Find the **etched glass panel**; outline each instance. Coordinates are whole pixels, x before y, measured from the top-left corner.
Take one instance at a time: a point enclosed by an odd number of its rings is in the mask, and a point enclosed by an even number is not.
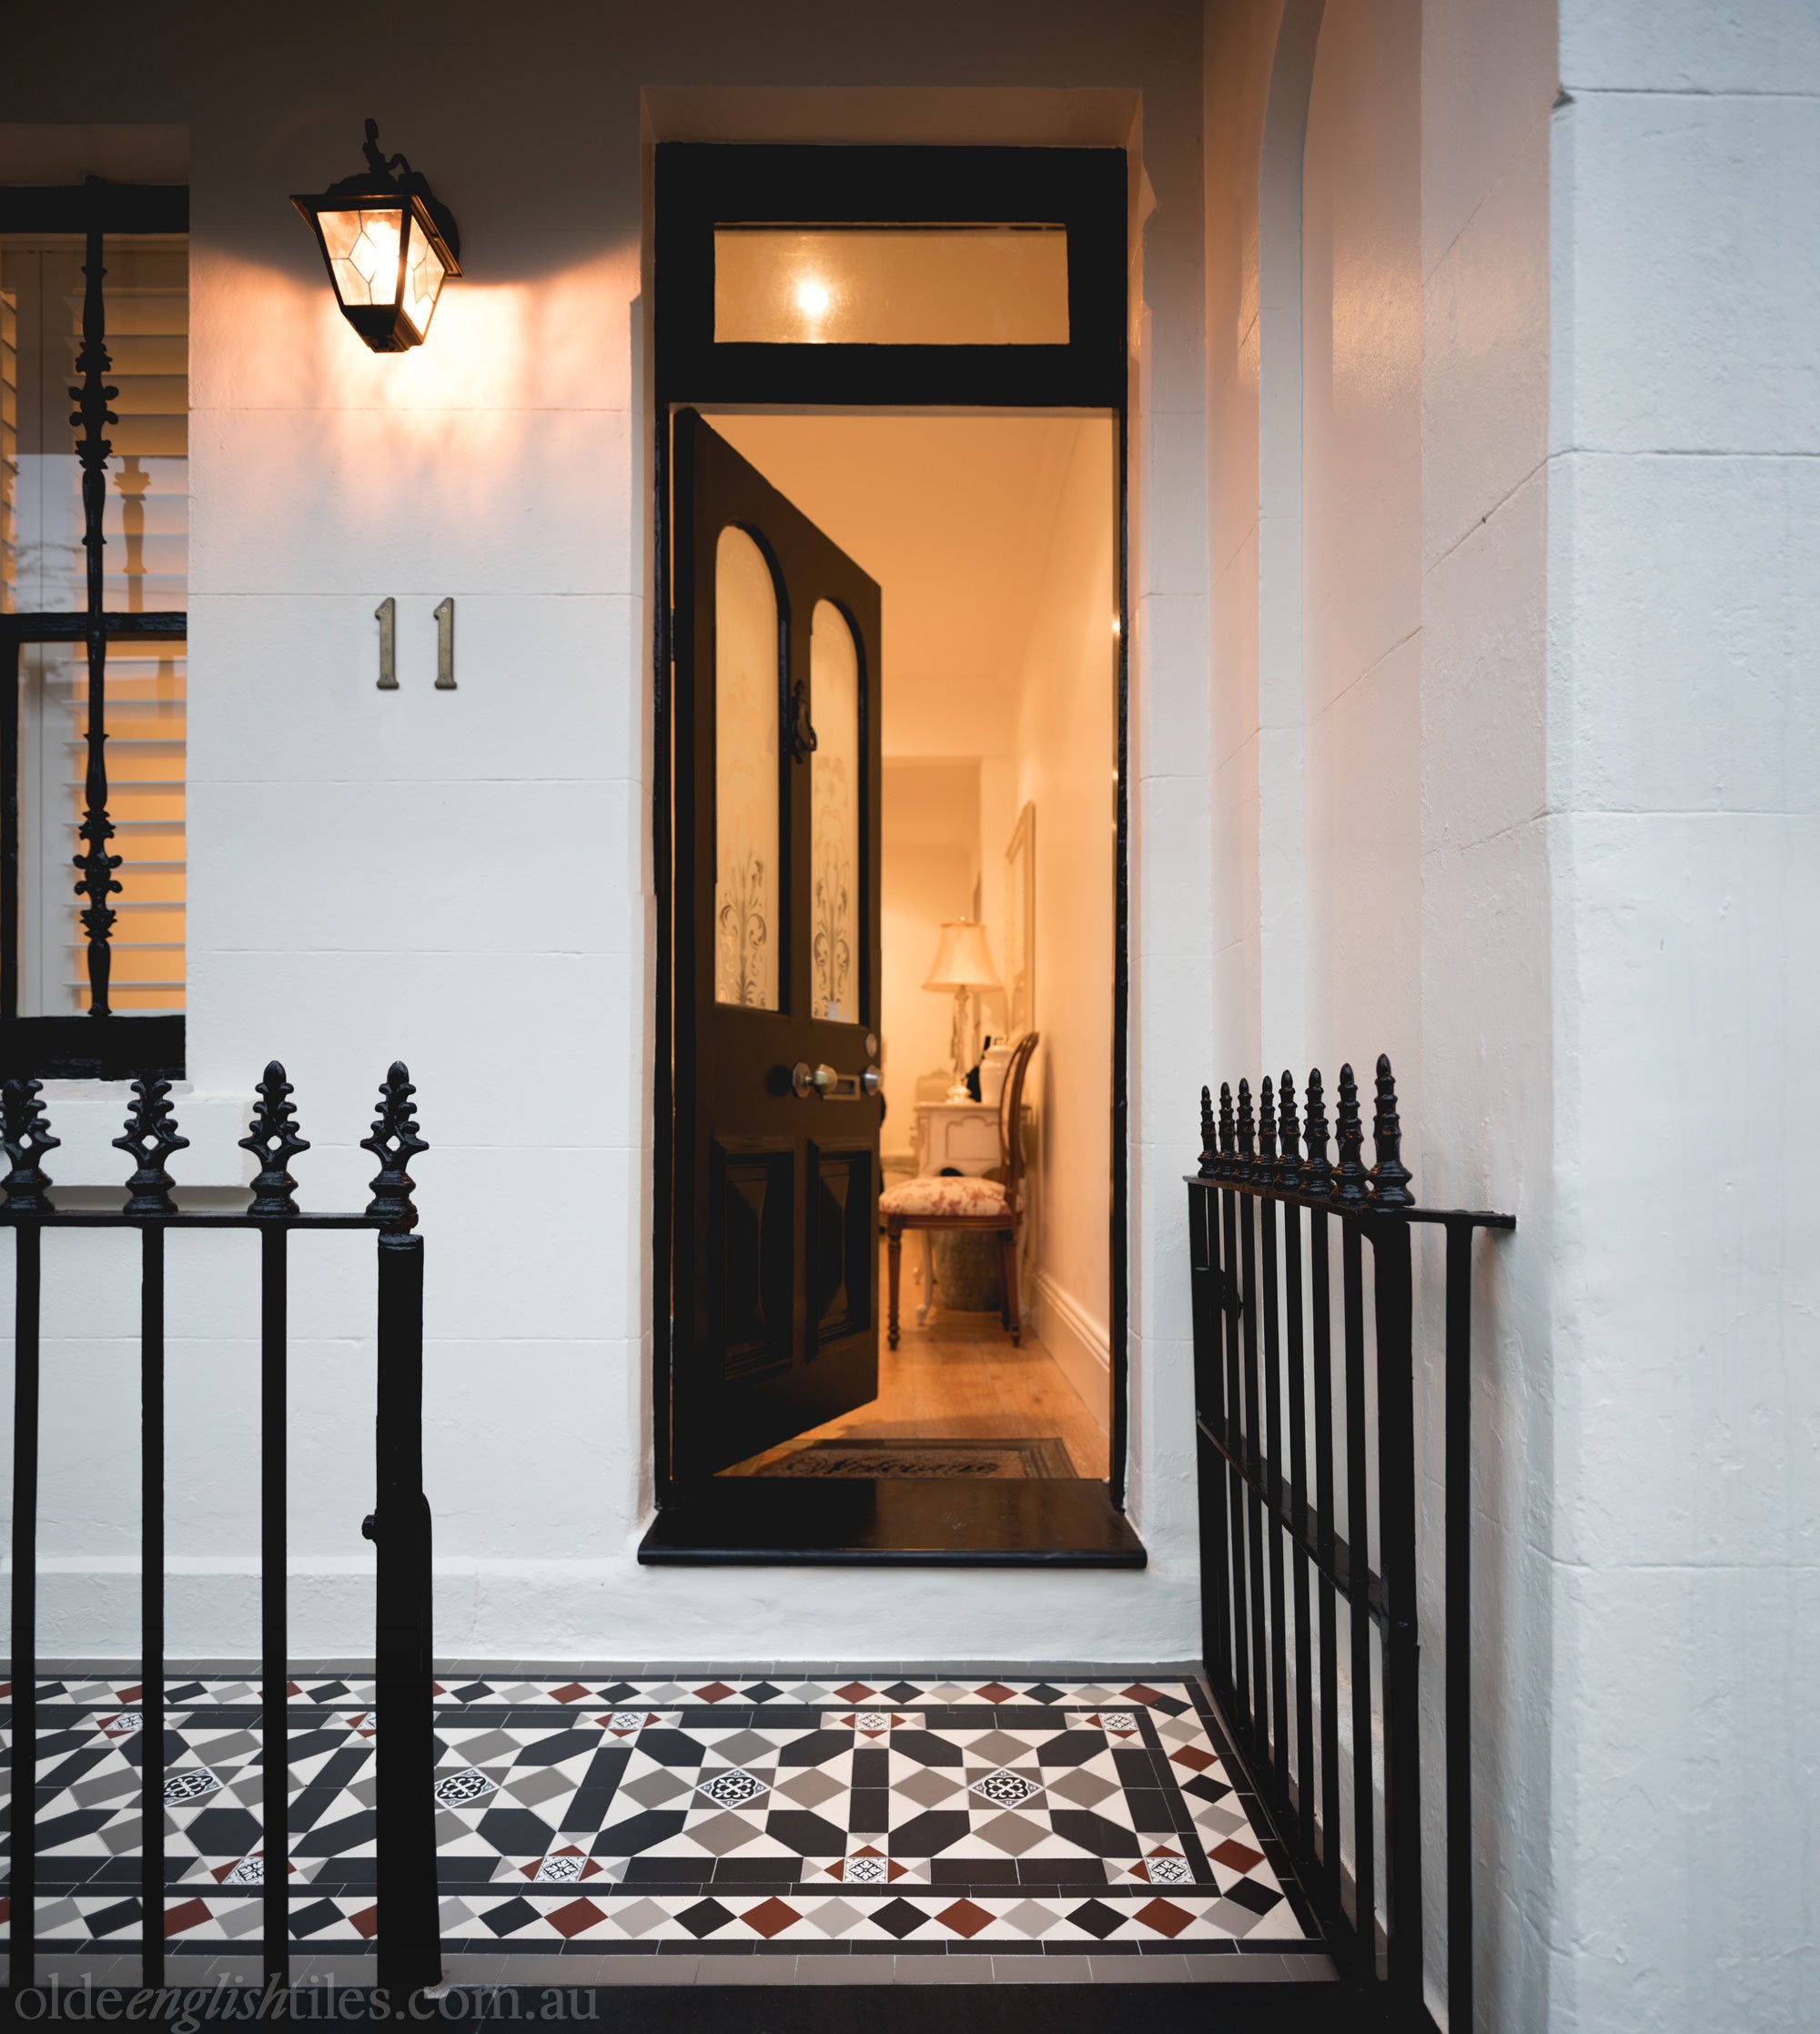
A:
[[[817,744],[812,755],[813,1013],[816,1017],[843,1022],[858,1021],[857,987],[859,871],[859,662],[854,635],[844,613],[824,599],[814,609],[811,641],[811,703]]]
[[[716,785],[715,996],[717,1002],[769,1010],[779,1009],[779,619],[775,589],[767,562],[752,536],[732,525],[722,531],[716,549],[715,586]]]
[[[714,239],[714,338],[717,343],[927,345],[1067,345],[1069,338],[1067,229],[1058,225],[1006,223],[976,225],[716,227]]]

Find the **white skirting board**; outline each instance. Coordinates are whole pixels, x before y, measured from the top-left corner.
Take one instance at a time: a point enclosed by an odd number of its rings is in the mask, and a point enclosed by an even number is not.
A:
[[[1106,1328],[1088,1314],[1046,1271],[1039,1270],[1036,1275],[1032,1321],[1040,1341],[1057,1362],[1104,1433],[1108,1426],[1110,1398],[1109,1336]]]

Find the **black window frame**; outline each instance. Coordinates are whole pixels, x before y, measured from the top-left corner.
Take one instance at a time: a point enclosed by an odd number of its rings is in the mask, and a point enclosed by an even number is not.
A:
[[[668,1318],[673,1227],[671,1130],[681,1041],[674,1037],[671,653],[671,441],[674,412],[693,404],[1091,410],[1115,417],[1117,457],[1115,853],[1110,1213],[1110,1503],[1122,1513],[1127,1479],[1129,1347],[1129,507],[1128,491],[1130,156],[1120,147],[661,143],[653,150],[652,336],[653,638],[652,836],[657,929],[652,1062],[654,1118],[652,1290],[660,1296],[652,1359],[657,1494],[661,1504],[676,1491],[669,1409],[674,1385]],[[1060,224],[1068,233],[1069,340],[1051,345],[875,345],[716,342],[713,334],[713,237],[716,225],[887,226],[1003,223]]]
[[[95,1011],[35,1017],[19,1015],[19,729],[22,651],[26,644],[83,642],[105,671],[106,646],[114,642],[179,640],[187,635],[187,612],[112,612],[106,610],[94,580],[83,610],[49,612],[0,612],[0,1078],[126,1079],[132,1078],[182,1078],[187,1068],[185,1013]],[[189,196],[187,186],[117,184],[92,178],[76,186],[0,186],[0,234],[83,234],[89,240],[89,258],[103,267],[108,235],[188,234]],[[87,534],[98,537],[98,509],[89,511]],[[90,942],[109,945],[106,926]]]

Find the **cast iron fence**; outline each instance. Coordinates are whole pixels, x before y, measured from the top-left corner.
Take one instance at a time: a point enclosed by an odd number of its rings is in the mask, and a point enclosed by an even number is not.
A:
[[[1439,1224],[1444,1235],[1444,1769],[1448,2024],[1472,2026],[1470,1634],[1471,1283],[1473,1232],[1515,1228],[1506,1214],[1417,1208],[1405,1166],[1391,1066],[1379,1057],[1373,1132],[1375,1164],[1366,1168],[1358,1089],[1350,1065],[1340,1075],[1335,1164],[1319,1070],[1299,1108],[1290,1074],[1262,1082],[1256,1118],[1249,1083],[1221,1087],[1218,1120],[1204,1088],[1200,1166],[1189,1187],[1205,1664],[1252,1781],[1295,1859],[1328,1938],[1363,1983],[1384,1983],[1398,2027],[1430,2026],[1424,1995],[1415,1305],[1411,1236],[1415,1224]],[[1382,1787],[1381,1889],[1374,1796]],[[1344,1863],[1346,1794],[1350,1794],[1350,1871]],[[1374,1696],[1372,1627],[1382,1656]],[[1332,1273],[1337,1255],[1340,1288],[1337,1337]]]
[[[398,1996],[436,1982],[440,1973],[435,1857],[430,1515],[421,1471],[423,1250],[408,1165],[423,1149],[406,1066],[390,1067],[367,1149],[380,1166],[363,1213],[300,1212],[288,1163],[309,1145],[299,1134],[283,1066],[269,1063],[242,1144],[259,1163],[248,1207],[240,1211],[178,1209],[165,1161],[189,1142],[177,1129],[165,1078],[137,1078],[119,1148],[136,1162],[124,1207],[106,1210],[56,1208],[41,1161],[56,1145],[35,1078],[9,1079],[0,1088],[0,1141],[10,1162],[0,1223],[15,1233],[14,1473],[11,1616],[13,1741],[9,1978],[15,1995],[35,1982],[38,1686],[36,1596],[42,1240],[46,1231],[84,1228],[140,1231],[141,1594],[141,1731],[143,1984],[165,1983],[165,1270],[167,1236],[193,1230],[240,1230],[258,1237],[260,1259],[260,1523],[263,1956],[268,1986],[289,1987],[287,1533],[288,1250],[292,1234],[368,1229],[377,1237],[377,1506],[360,1528],[378,1545],[375,1690],[377,1780],[378,1979]]]

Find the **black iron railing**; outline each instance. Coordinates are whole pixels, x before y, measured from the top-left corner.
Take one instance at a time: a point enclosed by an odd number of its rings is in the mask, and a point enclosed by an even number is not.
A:
[[[1319,1071],[1299,1108],[1290,1074],[1262,1083],[1256,1117],[1248,1082],[1221,1088],[1218,1118],[1203,1088],[1201,1165],[1189,1184],[1205,1664],[1245,1765],[1297,1861],[1330,1940],[1360,1981],[1386,1986],[1397,2027],[1425,2027],[1420,1649],[1415,1301],[1411,1240],[1416,1225],[1439,1224],[1445,1241],[1444,1395],[1444,1762],[1448,2025],[1471,2028],[1472,1965],[1470,1645],[1471,1270],[1474,1231],[1515,1228],[1512,1216],[1414,1206],[1389,1060],[1378,1060],[1371,1168],[1366,1168],[1358,1090],[1349,1066],[1339,1079],[1336,1163]]]
[[[375,1712],[384,1722],[377,1745],[378,1978],[396,1992],[414,1992],[440,1976],[435,1866],[430,1513],[421,1481],[423,1252],[408,1165],[423,1149],[406,1067],[395,1062],[381,1087],[379,1112],[363,1145],[379,1162],[364,1213],[313,1214],[298,1210],[288,1161],[305,1149],[282,1065],[268,1064],[244,1146],[259,1161],[248,1208],[238,1212],[178,1209],[166,1160],[188,1143],[177,1128],[166,1079],[140,1078],[118,1147],[136,1162],[124,1207],[107,1211],[56,1208],[42,1160],[56,1146],[35,1079],[10,1079],[0,1088],[0,1138],[9,1162],[0,1222],[15,1234],[15,1404],[11,1629],[13,1739],[9,1949],[10,1982],[16,1995],[35,1982],[37,1701],[36,1601],[42,1240],[46,1230],[136,1228],[140,1233],[142,1915],[144,1985],[163,1986],[165,1888],[165,1261],[167,1237],[195,1230],[241,1230],[258,1237],[260,1256],[261,1656],[264,1968],[268,1983],[289,1988],[287,1552],[288,1257],[293,1235],[369,1229],[377,1239],[377,1508],[360,1528],[378,1546]]]

